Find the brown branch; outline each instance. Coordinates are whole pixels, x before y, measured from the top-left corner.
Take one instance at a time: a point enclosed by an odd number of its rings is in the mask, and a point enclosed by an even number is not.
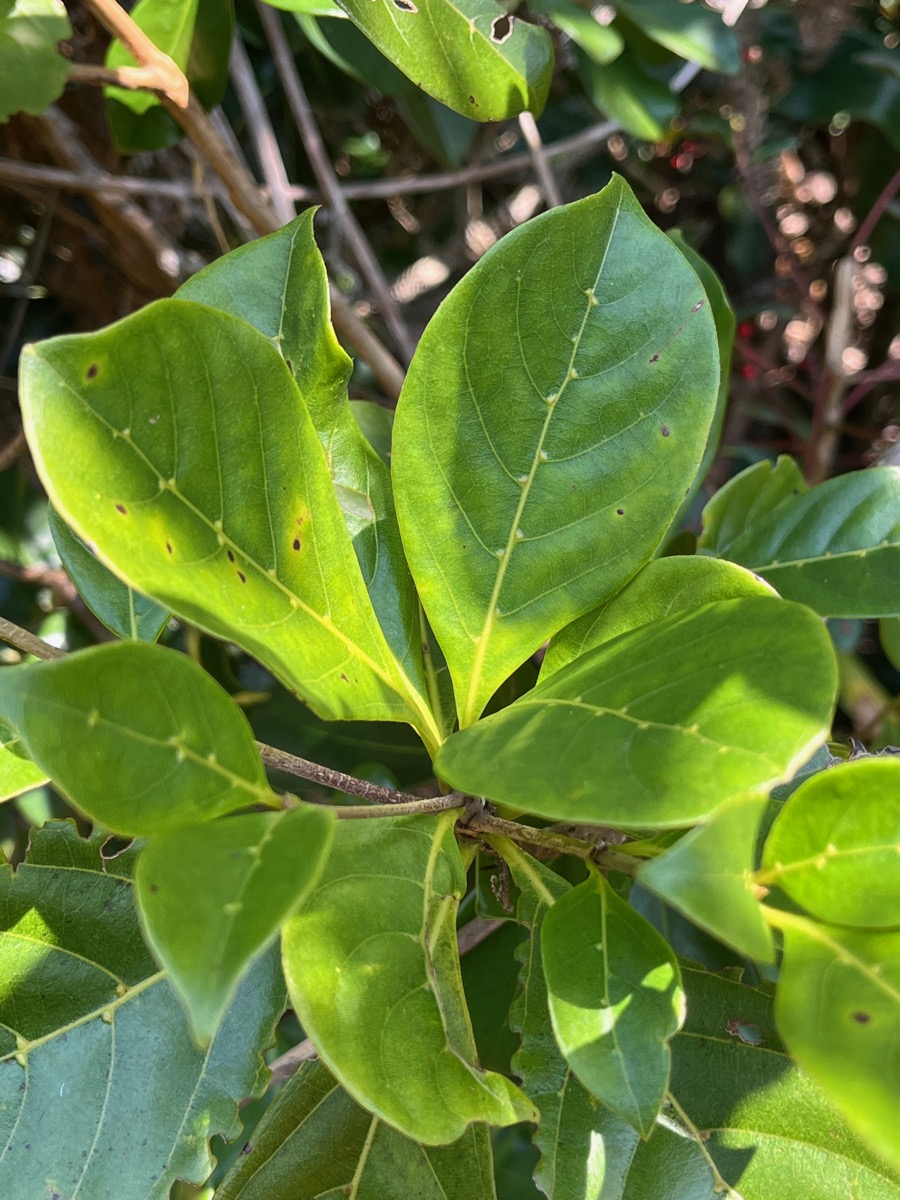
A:
[[[406,801],[377,803],[366,806],[329,806],[338,819],[373,819],[398,816],[416,816],[449,810],[456,808],[466,808],[468,801],[466,797],[458,793],[450,793],[445,796],[414,798]]]
[[[159,49],[123,8],[114,0],[85,0],[85,5],[114,37],[118,38],[140,68],[153,70],[159,82],[159,90],[171,104],[180,109],[186,109],[189,104],[189,84],[183,72],[171,58]]]
[[[266,766],[325,787],[361,797],[378,804],[396,804],[422,800],[422,797],[396,791],[321,765],[257,741],[261,757]]]
[[[873,204],[865,218],[861,223],[851,245],[850,251],[851,255],[860,247],[868,245],[875,228],[889,205],[900,188],[900,170],[898,170],[888,182]]]
[[[546,152],[533,114],[527,111],[519,114],[518,123],[529,150],[529,154],[542,191],[547,208],[551,208],[562,204],[562,198]]]
[[[168,82],[167,78],[155,66],[123,67],[113,67],[91,64],[72,63],[69,68],[68,82],[102,87],[116,86],[131,90],[146,90],[163,93]]]
[[[543,850],[555,855],[566,855],[593,862],[606,869],[619,871],[626,874],[634,874],[640,864],[640,860],[626,853],[610,849],[604,841],[588,842],[546,829],[538,829],[502,819],[486,812],[478,812],[456,826],[461,835],[471,837],[484,834],[504,837],[519,845]]]
[[[854,259],[849,256],[838,261],[835,267],[834,300],[826,331],[824,368],[816,390],[811,432],[805,449],[804,460],[804,472],[807,482],[814,485],[828,478],[833,468],[838,444],[838,432],[842,417],[842,403],[847,384],[847,372],[843,364],[843,356],[853,337],[853,281],[856,265]]]
[[[281,223],[286,224],[296,216],[295,204],[289,193],[290,184],[274,131],[250,62],[239,33],[236,31],[232,45],[230,64],[230,74],[247,126],[274,209]]]
[[[196,187],[187,181],[147,179],[129,176],[111,175],[104,171],[85,171],[69,170],[43,164],[25,163],[0,157],[0,183],[22,184],[88,193],[107,193],[114,195],[160,196],[177,200],[187,200],[198,196]]]
[[[900,380],[900,360],[888,360],[877,367],[862,373],[857,378],[857,385],[849,394],[843,404],[843,415],[847,416],[878,383]]]
[[[285,95],[315,177],[338,226],[345,236],[401,354],[408,362],[412,355],[413,345],[408,331],[372,248],[350,208],[338,182],[285,36],[280,16],[274,9],[258,0],[257,9]]]
[[[46,660],[58,659],[66,656],[65,652],[15,624],[0,616],[0,638],[25,654]]]

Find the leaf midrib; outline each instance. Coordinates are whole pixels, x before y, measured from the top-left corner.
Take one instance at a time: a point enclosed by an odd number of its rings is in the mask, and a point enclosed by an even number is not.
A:
[[[469,687],[464,708],[460,716],[460,729],[473,723],[478,718],[478,695],[487,652],[496,617],[497,604],[516,541],[516,535],[541,459],[541,455],[554,414],[557,410],[572,379],[574,367],[590,314],[597,305],[595,293],[600,281],[614,237],[622,207],[620,198],[616,205],[603,253],[594,281],[586,297],[585,309],[578,332],[574,339],[564,379],[556,390],[554,403],[547,405],[547,411],[534,453],[532,463],[526,481],[521,487],[521,492],[495,579],[481,632],[476,640],[477,647],[470,675]],[[519,299],[517,295],[516,303],[518,312]]]

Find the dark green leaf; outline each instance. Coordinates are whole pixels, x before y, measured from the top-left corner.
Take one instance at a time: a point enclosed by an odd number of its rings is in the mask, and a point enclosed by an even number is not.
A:
[[[784,933],[784,957],[776,1003],[778,1026],[792,1055],[866,1139],[894,1167],[900,1169],[900,1126],[897,1121],[897,1097],[900,1092],[900,932],[846,930],[822,925],[780,912],[777,921]]]
[[[718,372],[714,326],[699,281],[677,249],[650,224],[627,187],[617,178],[601,194],[543,215],[512,233],[474,267],[444,302],[423,336],[400,398],[395,426],[393,468],[401,531],[421,597],[454,679],[461,725],[471,725],[499,684],[551,635],[619,589],[651,555],[674,515],[701,458],[715,402]]]
[[[210,632],[239,643],[323,715],[330,717],[406,720],[423,730],[425,740],[438,740],[432,715],[389,649],[370,604],[328,469],[325,453],[296,385],[280,356],[264,336],[233,315],[174,298],[157,302],[100,333],[55,339],[22,352],[23,404],[31,449],[55,506],[76,530],[96,544],[99,556],[135,587]]]
[[[580,48],[576,52],[580,76],[586,90],[598,109],[618,124],[626,132],[642,140],[659,141],[666,137],[669,127],[679,108],[678,99],[664,83],[646,71],[629,47],[614,60],[601,67]]]
[[[762,793],[791,774],[827,736],[836,687],[835,657],[823,624],[809,610],[772,597],[755,596],[712,604],[642,627],[585,653],[506,709],[452,736],[441,748],[434,763],[439,776],[461,790],[555,819],[637,828],[694,825],[732,797]]]
[[[571,38],[596,64],[605,65],[616,59],[623,50],[624,40],[615,26],[609,23],[604,24],[574,0],[537,0],[530,7],[548,16],[556,27]]]
[[[595,871],[587,880],[557,900],[544,917],[541,946],[549,1009],[556,1040],[577,1078],[593,1094],[646,1138],[652,1131],[669,1082],[670,1054],[668,1043],[684,1021],[684,998],[677,961],[669,945],[638,913],[616,895],[603,876]]]
[[[771,933],[763,917],[757,897],[753,877],[756,834],[762,811],[767,802],[763,796],[748,799],[739,798],[722,807],[663,854],[644,864],[637,873],[640,881],[699,925],[749,958],[769,962],[774,962],[774,951]]]
[[[879,624],[880,641],[886,656],[895,669],[900,671],[900,617],[891,619],[882,619]]]
[[[283,921],[308,892],[321,873],[332,837],[333,815],[328,810],[305,806],[281,813],[243,815],[224,821],[184,828],[152,838],[141,855],[136,874],[138,902],[148,942],[184,1002],[198,1043],[207,1046],[249,965],[271,941]]]
[[[545,103],[553,67],[552,45],[546,32],[507,12],[492,0],[429,0],[420,7],[411,0],[340,0],[341,7],[383,54],[428,94],[460,113],[480,121],[503,120],[527,109],[539,114]]]
[[[790,897],[820,919],[838,924],[875,927],[900,927],[900,758],[869,757],[834,767],[811,778],[790,797],[775,822],[766,843],[760,883],[780,886]]]
[[[0,5],[0,124],[19,110],[34,114],[42,112],[62,93],[69,71],[68,61],[59,53],[58,42],[70,36],[72,31],[64,6],[59,0],[1,0]]]
[[[725,556],[757,572],[784,596],[808,605],[823,616],[866,617],[890,616],[900,614],[900,589],[896,586],[900,565],[900,467],[876,467],[833,478],[805,493],[786,499],[729,545]]]
[[[474,1124],[452,1145],[437,1147],[418,1145],[358,1106],[320,1062],[310,1062],[287,1084],[254,1133],[252,1147],[238,1162],[216,1193],[215,1200],[332,1200],[345,1196],[360,1200],[481,1200],[495,1200],[490,1140],[486,1126]]]
[[[668,0],[617,0],[616,8],[628,17],[648,37],[681,57],[699,64],[709,70],[732,74],[736,74],[740,67],[740,45],[736,32],[722,22],[721,15],[700,4],[672,3]]]
[[[263,1090],[267,1074],[260,1054],[284,1005],[284,989],[272,954],[260,962],[245,980],[207,1053],[195,1048],[178,998],[142,943],[125,856],[104,863],[96,842],[81,842],[70,823],[58,822],[34,834],[28,861],[16,870],[0,868],[0,1073],[0,1194],[13,1200],[57,1196],[130,1200],[166,1200],[176,1178],[202,1184],[213,1168],[207,1141],[216,1132],[232,1138],[239,1130],[238,1102]]]
[[[217,683],[189,658],[174,651],[141,643],[122,642],[90,648],[62,659],[8,668],[0,674],[0,714],[18,733],[28,754],[77,807],[111,830],[124,834],[150,834],[209,819],[239,808],[261,803],[277,806],[277,799],[266,784],[262,764],[244,715]]]
[[[564,629],[551,640],[542,665],[540,679],[545,680],[552,674],[587,651],[641,626],[657,622],[677,612],[691,611],[707,603],[753,595],[772,595],[772,589],[750,572],[720,560],[694,556],[676,557],[653,560],[622,590],[601,606]]]
[[[121,638],[153,642],[157,640],[169,619],[167,610],[125,584],[97,559],[85,543],[65,523],[54,510],[49,509],[49,522],[55,545],[63,567],[86,604],[104,625]]]
[[[505,1077],[479,1070],[461,982],[455,927],[456,908],[465,888],[465,872],[454,834],[457,813],[338,822],[333,848],[320,883],[285,928],[282,939],[285,970],[294,1010],[323,1060],[357,1101],[408,1136],[429,1145],[455,1141],[473,1121],[502,1125],[533,1119],[533,1109],[523,1094]]]

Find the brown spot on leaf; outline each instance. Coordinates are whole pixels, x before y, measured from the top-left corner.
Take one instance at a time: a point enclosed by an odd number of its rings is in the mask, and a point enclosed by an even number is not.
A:
[[[159,891],[159,886],[152,882],[149,886],[149,890],[154,894]]]
[[[507,40],[512,34],[514,26],[515,16],[505,13],[496,18],[492,23],[491,28],[491,40],[497,44],[501,44]]]
[[[349,682],[348,677],[343,673],[341,673],[340,677],[342,681],[347,682]]]
[[[118,512],[123,515],[127,515],[127,510],[125,506],[120,503],[116,503],[115,507]]]
[[[86,373],[86,377],[89,381],[95,379],[99,370],[98,364],[92,362],[87,369]]]
[[[660,430],[663,437],[669,437],[671,432],[668,426],[663,425]]]
[[[166,543],[166,547],[167,551],[170,555],[173,553],[173,549],[171,544],[167,539]]]
[[[301,548],[301,542],[299,536],[293,540],[293,549],[298,552]]]
[[[410,0],[393,0],[395,7],[401,11],[409,13],[417,13],[419,8]]]
[[[227,556],[230,562],[234,563],[235,559],[234,553],[231,549],[227,549]]]
[[[624,515],[624,509],[620,508],[619,507],[616,511],[617,515]]]
[[[656,353],[647,361],[651,364],[658,362],[660,357],[660,353]]]
[[[872,1017],[867,1012],[857,1011],[852,1014],[854,1021],[863,1025],[868,1024]]]
[[[239,578],[242,583],[246,583],[246,576],[244,572],[238,569],[237,574]]]

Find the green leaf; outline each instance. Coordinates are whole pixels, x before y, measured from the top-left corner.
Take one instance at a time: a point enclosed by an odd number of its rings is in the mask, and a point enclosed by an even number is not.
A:
[[[11,1197],[49,1197],[48,1180],[58,1196],[128,1200],[165,1200],[176,1178],[202,1184],[214,1166],[206,1143],[215,1132],[233,1138],[239,1130],[238,1102],[263,1090],[267,1074],[260,1054],[284,1005],[284,989],[273,954],[262,960],[244,981],[208,1052],[195,1048],[179,1001],[142,942],[128,874],[129,855],[104,862],[98,849],[104,838],[82,842],[69,822],[56,822],[33,834],[28,860],[15,871],[0,866],[0,1070],[0,1195]]]
[[[158,48],[168,55],[185,74],[195,95],[208,110],[221,101],[228,81],[228,60],[234,21],[232,0],[140,0],[131,11],[132,18]],[[164,109],[156,93],[112,86],[105,89],[108,116],[117,147],[123,153],[129,154],[160,149],[178,142],[185,134]],[[119,40],[114,39],[107,50],[106,65],[113,67],[134,67],[135,61]]]
[[[740,472],[717,491],[704,508],[702,516],[702,532],[698,540],[698,550],[720,557],[728,557],[731,546],[748,530],[757,525],[782,503],[792,497],[804,494],[809,490],[795,461],[789,457],[781,455],[774,465],[768,460],[762,460]]]
[[[19,111],[38,114],[56,100],[63,91],[69,72],[69,62],[58,52],[57,43],[71,36],[72,30],[64,7],[60,0],[1,0],[0,5],[0,123]]]
[[[399,96],[411,93],[419,95],[413,83],[389,60],[371,42],[347,17],[339,7],[333,14],[296,12],[297,23],[306,37],[319,53],[346,75],[367,87],[378,91],[387,96]]]
[[[255,1131],[250,1151],[242,1156],[215,1194],[215,1200],[337,1200],[345,1195],[364,1200],[495,1200],[490,1139],[485,1125],[473,1125],[452,1145],[437,1147],[418,1145],[358,1106],[320,1062],[309,1062],[288,1082]]]
[[[588,879],[557,900],[546,914],[542,929],[541,952],[554,1035],[574,1074],[586,1088],[645,1137],[651,1133],[669,1082],[670,1054],[668,1043],[683,1023],[685,1003],[677,960],[665,940],[614,892],[603,876],[594,871]]]
[[[13,730],[0,723],[0,801],[6,800],[38,787],[47,782],[48,777],[24,752],[20,738]]]
[[[246,718],[221,687],[190,658],[174,651],[141,643],[122,642],[90,648],[62,659],[7,668],[0,674],[0,716],[18,732],[27,753],[75,806],[112,831],[130,835],[163,832],[258,803],[277,806],[278,800],[265,783],[265,774]]]
[[[183,285],[178,295],[241,317],[272,341],[291,369],[321,442],[342,514],[373,606],[391,650],[422,696],[428,687],[422,660],[418,600],[400,540],[389,471],[369,443],[350,406],[347,387],[353,364],[336,339],[331,323],[327,274],[312,231],[315,212],[312,208],[277,232],[225,255]]]
[[[820,924],[779,912],[776,922],[784,932],[784,956],[776,1003],[778,1027],[792,1055],[863,1136],[894,1167],[900,1169],[900,1128],[896,1119],[897,1096],[900,1091],[900,932],[846,930]]]
[[[603,1182],[603,1168],[591,1170],[598,1140],[603,1144],[605,1157],[611,1153],[604,1137],[611,1123],[621,1124],[630,1153],[636,1140],[633,1130],[601,1106],[572,1073],[557,1044],[551,1027],[547,997],[547,986],[541,962],[541,942],[544,919],[550,907],[572,889],[567,882],[504,838],[488,838],[502,856],[519,891],[515,920],[529,929],[531,935],[521,948],[519,992],[509,1012],[509,1026],[521,1035],[521,1047],[513,1059],[513,1068],[522,1081],[523,1088],[539,1110],[540,1120],[534,1142],[542,1154],[535,1171],[535,1181],[551,1200],[594,1200]]]
[[[603,24],[574,0],[536,0],[531,7],[549,17],[558,29],[569,37],[597,64],[605,65],[617,58],[624,48],[624,41],[619,31],[612,24]]]
[[[637,138],[650,141],[658,141],[665,138],[672,120],[679,111],[679,100],[664,83],[644,69],[640,61],[629,47],[613,61],[601,67],[581,49],[576,49],[576,57],[583,86],[597,108],[614,121],[627,133]]]
[[[651,555],[674,515],[702,456],[718,384],[715,331],[699,281],[677,249],[649,223],[627,186],[617,177],[601,194],[552,211],[513,232],[479,262],[445,300],[423,335],[401,395],[395,423],[393,469],[401,533],[424,606],[451,669],[462,726],[473,723],[498,685],[551,635],[619,589]]]
[[[321,873],[331,841],[334,818],[329,810],[305,806],[281,813],[243,815],[228,820],[184,828],[152,838],[141,855],[136,874],[138,902],[147,941],[184,1002],[198,1043],[208,1045],[246,970],[276,934],[283,921],[309,891]]]
[[[59,515],[51,508],[47,514],[54,542],[63,567],[85,603],[104,625],[121,638],[155,642],[168,622],[169,614],[166,609],[126,585],[99,561],[82,539],[70,529]]]
[[[282,938],[284,966],[293,1008],[324,1062],[356,1101],[409,1137],[429,1145],[455,1141],[473,1121],[504,1125],[535,1118],[531,1104],[509,1080],[478,1068],[462,987],[455,930],[456,909],[465,888],[465,872],[454,834],[457,811],[430,815],[338,822],[333,849],[319,884],[284,930]]]
[[[419,87],[455,111],[480,121],[504,120],[528,109],[539,115],[545,103],[552,73],[553,59],[551,43],[546,31],[508,13],[492,0],[429,0],[426,8],[408,0],[339,0],[341,7],[377,48]]]
[[[682,521],[692,507],[696,497],[718,452],[727,407],[731,375],[731,364],[736,322],[735,315],[720,278],[707,261],[685,239],[681,229],[668,230],[667,235],[680,250],[700,278],[709,301],[715,324],[719,354],[720,380],[716,408],[703,458],[694,480],[672,524],[672,533],[679,529]]]
[[[751,959],[774,963],[774,950],[771,932],[763,917],[754,888],[753,872],[756,835],[766,798],[756,797],[747,800],[740,798],[722,807],[663,854],[641,866],[638,872],[639,881],[678,909],[694,922]]]
[[[790,897],[820,919],[837,924],[876,927],[900,927],[900,759],[868,757],[837,766],[808,780],[790,797],[775,822],[766,843],[759,883],[780,886]]]
[[[736,74],[740,68],[740,46],[736,32],[724,24],[720,15],[699,4],[671,3],[671,0],[617,0],[616,8],[633,22],[648,37],[678,56],[697,63],[706,69],[727,74]]]
[[[900,467],[877,467],[837,477],[782,502],[728,546],[727,557],[759,573],[783,596],[808,605],[822,616],[865,617],[891,616],[900,613],[900,589],[896,586],[900,564]]]
[[[605,603],[564,629],[551,640],[542,665],[540,677],[542,681],[587,651],[641,626],[657,622],[675,613],[693,610],[708,603],[754,595],[773,595],[772,589],[750,572],[720,560],[693,556],[678,556],[650,561],[623,590]]]
[[[210,633],[239,643],[324,717],[408,720],[433,742],[439,738],[429,709],[391,653],[370,604],[329,473],[325,453],[295,383],[280,356],[262,334],[229,314],[182,300],[161,300],[100,333],[59,338],[26,348],[22,357],[23,403],[30,446],[53,503],[77,533],[95,543],[99,556],[130,584]]]
[[[448,738],[434,760],[438,776],[461,790],[555,819],[637,828],[677,827],[696,823],[732,797],[763,793],[793,772],[827,736],[837,683],[834,654],[824,626],[808,609],[770,597],[749,597],[707,605],[642,627],[585,653],[507,708]]]

